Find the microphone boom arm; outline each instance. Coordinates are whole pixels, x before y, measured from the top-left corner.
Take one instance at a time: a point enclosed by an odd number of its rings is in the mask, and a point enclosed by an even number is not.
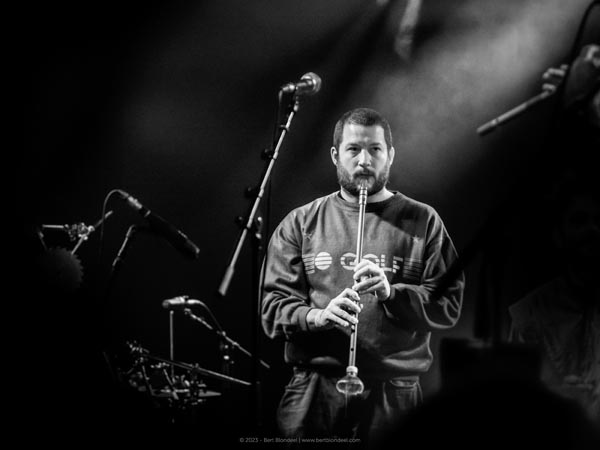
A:
[[[234,348],[237,349],[249,357],[252,357],[252,354],[237,342],[229,337],[223,330],[217,330],[202,318],[192,313],[191,310],[186,308],[184,311],[184,314],[191,319],[200,323],[204,326],[211,331],[215,332],[217,334]],[[267,369],[270,369],[270,365],[261,359],[260,364]]]

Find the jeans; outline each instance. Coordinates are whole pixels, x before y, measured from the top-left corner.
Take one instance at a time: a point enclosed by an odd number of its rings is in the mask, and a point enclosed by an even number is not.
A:
[[[347,397],[336,390],[336,383],[339,377],[331,376],[311,370],[294,368],[294,373],[284,392],[277,411],[277,423],[282,436],[286,438],[357,438],[363,447],[374,443],[396,424],[413,408],[422,402],[422,395],[418,377],[414,376],[398,377],[386,380],[363,380],[366,389],[360,395]]]

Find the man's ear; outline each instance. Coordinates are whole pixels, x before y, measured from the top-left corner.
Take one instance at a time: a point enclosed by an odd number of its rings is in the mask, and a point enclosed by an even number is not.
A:
[[[389,159],[390,163],[390,165],[392,164],[395,156],[395,151],[394,147],[391,147],[388,152]]]
[[[333,145],[330,150],[330,153],[333,164],[337,166],[338,158],[339,155],[337,150]]]

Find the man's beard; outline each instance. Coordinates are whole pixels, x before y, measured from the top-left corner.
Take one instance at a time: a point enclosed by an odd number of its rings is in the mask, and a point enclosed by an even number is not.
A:
[[[389,177],[390,164],[386,164],[386,165],[378,176],[374,178],[372,175],[368,176],[360,176],[362,175],[352,176],[341,164],[337,164],[337,175],[340,186],[352,195],[358,197],[359,195],[360,183],[363,179],[368,181],[368,190],[367,188],[368,195],[372,195],[383,189],[387,184]]]

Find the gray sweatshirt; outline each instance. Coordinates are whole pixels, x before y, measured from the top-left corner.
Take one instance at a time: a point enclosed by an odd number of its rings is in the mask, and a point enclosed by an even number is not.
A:
[[[419,374],[428,370],[431,364],[430,335],[432,330],[446,329],[455,325],[460,316],[464,284],[463,275],[453,281],[440,298],[432,300],[431,295],[441,278],[456,259],[456,251],[440,218],[433,208],[396,192],[391,198],[381,202],[367,204],[364,231],[363,256],[383,268],[392,288],[391,297],[382,303],[371,294],[361,295],[362,310],[359,315],[356,361],[361,377],[376,379]],[[285,362],[297,366],[337,370],[347,368],[349,353],[349,333],[336,329],[310,331],[305,318],[311,308],[325,308],[331,299],[353,285],[358,219],[358,205],[346,201],[336,192],[295,209],[284,218],[272,235],[263,267],[264,275],[262,310],[262,324],[267,337],[285,339]]]

